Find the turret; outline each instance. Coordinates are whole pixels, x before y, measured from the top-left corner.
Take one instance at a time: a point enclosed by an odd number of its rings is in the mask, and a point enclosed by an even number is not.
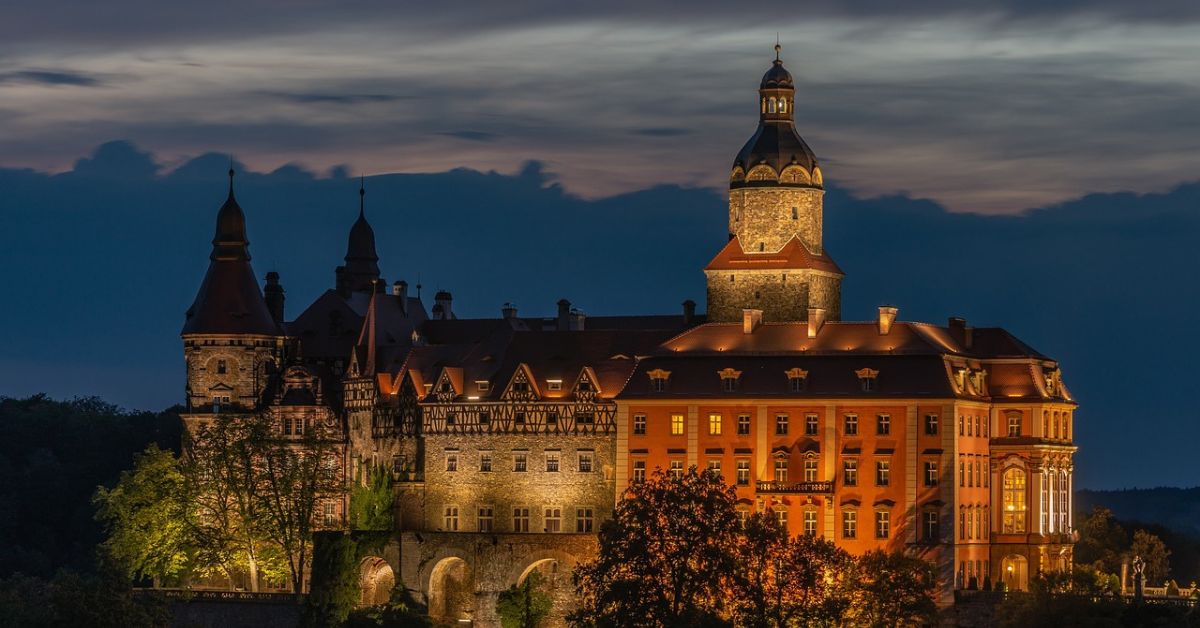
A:
[[[357,219],[351,228],[348,239],[347,252],[344,259],[346,265],[339,267],[338,290],[344,294],[351,292],[371,292],[375,290],[374,285],[380,278],[380,272],[376,250],[375,236],[372,228],[365,218],[365,187],[360,179],[360,211]]]

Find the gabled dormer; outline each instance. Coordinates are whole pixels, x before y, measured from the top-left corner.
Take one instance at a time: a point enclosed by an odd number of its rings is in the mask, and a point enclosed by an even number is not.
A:
[[[435,400],[439,402],[449,402],[464,394],[462,369],[457,367],[444,367],[436,379],[432,391]]]
[[[592,368],[585,366],[581,371],[574,386],[573,391],[574,398],[579,401],[589,402],[594,401],[600,392],[600,390],[597,376]]]
[[[533,374],[527,364],[520,363],[501,395],[501,399],[507,401],[535,401],[540,397],[540,392],[537,388]]]

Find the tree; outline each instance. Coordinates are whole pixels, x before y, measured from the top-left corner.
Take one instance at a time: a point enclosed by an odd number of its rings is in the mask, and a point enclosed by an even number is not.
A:
[[[544,579],[540,572],[536,570],[531,571],[521,584],[513,586],[499,595],[497,602],[497,611],[500,616],[503,628],[536,628],[549,613],[552,607],[552,599],[544,590]]]
[[[890,553],[880,550],[871,550],[860,557],[852,575],[853,601],[848,613],[854,620],[854,625],[878,627],[908,625],[923,625],[931,622],[937,610],[933,597],[937,584],[936,576],[932,565],[923,559],[906,555],[900,552]]]
[[[844,584],[852,558],[830,542],[805,535],[789,539],[786,530],[773,514],[764,512],[750,515],[737,545],[737,572],[731,580],[734,603],[733,613],[738,625],[750,628],[781,628],[792,626],[825,625],[839,618],[849,603]]]
[[[1080,536],[1074,548],[1074,560],[1076,564],[1086,564],[1106,573],[1113,574],[1120,573],[1123,551],[1128,546],[1129,540],[1126,531],[1115,519],[1111,510],[1098,506],[1085,516],[1078,527]]]
[[[391,530],[394,522],[393,508],[394,498],[390,471],[382,465],[376,465],[370,468],[366,486],[355,486],[351,493],[349,522],[352,529],[361,530]]]
[[[600,527],[600,552],[595,561],[576,567],[574,579],[580,607],[570,618],[574,623],[604,627],[636,626],[671,627],[690,625],[720,625],[727,593],[723,587],[734,568],[735,545],[740,527],[735,509],[736,491],[713,472],[698,472],[694,466],[676,478],[657,469],[647,481],[633,483],[622,496],[611,519]]]
[[[186,577],[196,566],[195,558],[201,546],[188,523],[194,485],[188,481],[173,453],[152,445],[134,458],[134,469],[122,473],[116,486],[110,490],[100,486],[93,499],[98,511],[95,517],[104,522],[109,535],[101,546],[130,578],[150,578],[158,585],[164,581],[177,582]]]
[[[1171,553],[1160,538],[1155,535],[1143,530],[1135,530],[1133,540],[1126,555],[1131,561],[1135,557],[1139,557],[1146,563],[1144,572],[1147,585],[1156,585],[1164,582],[1169,574],[1169,557]]]
[[[393,591],[390,599],[386,604],[356,609],[350,612],[342,628],[426,628],[433,625],[424,613],[425,609],[414,601],[411,594],[404,585],[400,584]]]

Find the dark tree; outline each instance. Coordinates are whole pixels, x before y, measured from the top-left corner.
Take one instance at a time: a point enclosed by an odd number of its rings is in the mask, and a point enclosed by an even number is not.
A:
[[[890,553],[880,550],[872,550],[859,558],[852,578],[853,586],[853,602],[849,610],[855,626],[888,627],[895,626],[924,625],[931,623],[937,610],[933,597],[938,584],[933,566],[927,561],[898,552]]]

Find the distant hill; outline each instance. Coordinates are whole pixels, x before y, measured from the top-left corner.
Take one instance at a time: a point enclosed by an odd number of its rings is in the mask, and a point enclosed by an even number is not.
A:
[[[1105,491],[1081,490],[1076,492],[1075,507],[1077,514],[1088,513],[1094,506],[1103,506],[1113,511],[1116,518],[1123,521],[1133,521],[1150,524],[1156,524],[1189,535],[1200,535],[1200,487],[1186,488],[1159,487],[1150,489],[1134,489]]]

